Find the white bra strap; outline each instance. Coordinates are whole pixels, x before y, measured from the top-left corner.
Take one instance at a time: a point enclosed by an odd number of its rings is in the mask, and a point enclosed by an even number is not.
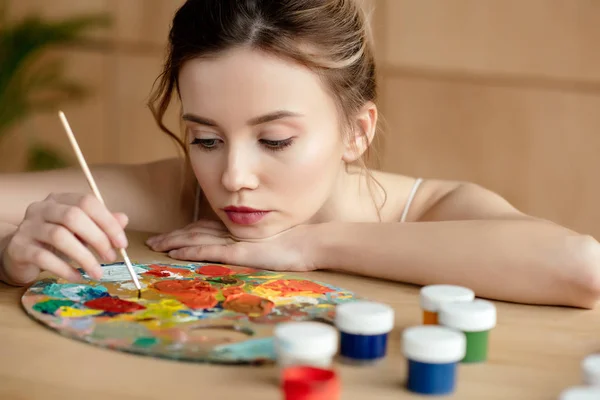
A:
[[[421,184],[423,180],[422,178],[418,178],[413,185],[413,186],[406,203],[401,217],[400,222],[405,222],[410,207],[413,201],[418,189]]]

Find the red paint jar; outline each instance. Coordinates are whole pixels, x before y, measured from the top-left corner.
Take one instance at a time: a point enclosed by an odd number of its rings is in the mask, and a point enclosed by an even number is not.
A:
[[[340,385],[338,377],[334,370],[307,366],[295,366],[286,368],[283,372],[283,382],[282,387],[285,400],[339,400],[340,396]]]

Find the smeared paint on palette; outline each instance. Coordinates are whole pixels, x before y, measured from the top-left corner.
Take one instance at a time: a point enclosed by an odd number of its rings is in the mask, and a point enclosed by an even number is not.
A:
[[[36,320],[66,336],[104,347],[145,355],[190,361],[235,364],[256,364],[269,363],[275,360],[272,338],[272,331],[276,323],[294,320],[318,320],[332,322],[337,304],[358,299],[355,294],[337,287],[285,274],[233,266],[197,263],[180,265],[170,264],[138,264],[134,266],[139,275],[143,290],[140,300],[124,265],[120,264],[103,265],[104,275],[100,282],[89,280],[82,284],[73,284],[54,278],[40,280],[30,287],[22,297],[22,303],[27,313]]]

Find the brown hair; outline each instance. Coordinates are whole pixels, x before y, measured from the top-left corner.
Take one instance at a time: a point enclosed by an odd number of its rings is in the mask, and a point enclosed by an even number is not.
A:
[[[367,101],[375,102],[377,93],[376,88],[375,64],[369,26],[364,11],[356,0],[187,0],[175,14],[169,36],[168,51],[164,67],[149,102],[149,106],[160,129],[177,141],[187,157],[187,146],[185,141],[166,127],[163,121],[164,116],[178,87],[178,76],[183,63],[193,58],[210,56],[234,47],[247,46],[301,63],[319,75],[336,101],[343,125],[350,130],[352,117]],[[358,161],[362,167],[366,167],[371,145]]]

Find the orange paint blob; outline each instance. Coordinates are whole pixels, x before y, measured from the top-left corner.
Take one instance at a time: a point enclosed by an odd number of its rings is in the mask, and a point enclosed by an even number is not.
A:
[[[213,288],[208,282],[203,281],[194,279],[195,280],[165,280],[158,282],[154,283],[154,288],[159,291],[164,293],[176,295],[183,294],[189,294],[205,292],[216,293],[217,289]]]
[[[263,316],[269,314],[274,307],[274,303],[271,301],[255,295],[246,293],[241,293],[239,294],[235,294],[228,297],[223,304],[223,308],[233,311],[246,314],[250,316]]]
[[[188,307],[192,309],[206,309],[215,307],[218,303],[214,293],[206,291],[204,292],[196,293],[182,294],[176,295],[177,299]]]
[[[233,286],[231,287],[226,287],[222,289],[222,293],[225,298],[227,298],[231,296],[244,293],[242,286]]]
[[[206,265],[196,269],[196,273],[199,274],[209,276],[225,276],[235,274],[235,271],[229,268],[218,265]]]
[[[173,295],[182,303],[188,307],[194,309],[203,309],[215,307],[218,303],[216,297],[217,289],[213,287],[207,282],[195,279],[193,280],[166,280],[155,283],[154,288],[161,292]]]
[[[426,325],[438,325],[438,313],[425,310],[423,310],[423,324]]]
[[[282,293],[282,295],[291,294],[295,294],[299,292],[308,292],[322,294],[334,292],[334,290],[311,281],[305,280],[281,279],[261,285],[263,287],[267,289],[278,291]]]

